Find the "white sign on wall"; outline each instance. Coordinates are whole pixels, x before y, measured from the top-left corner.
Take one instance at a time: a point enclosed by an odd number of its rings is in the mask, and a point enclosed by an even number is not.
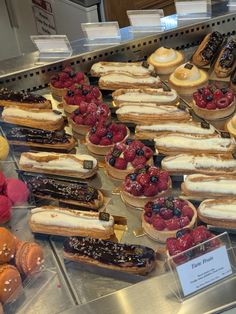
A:
[[[36,24],[36,27],[39,35],[53,35],[57,34],[55,22],[55,20],[52,7],[52,1],[50,0],[32,0],[32,4],[33,12]]]

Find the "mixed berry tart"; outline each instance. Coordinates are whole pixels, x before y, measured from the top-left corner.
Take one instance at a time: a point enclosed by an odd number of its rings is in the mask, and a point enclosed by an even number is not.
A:
[[[203,88],[198,89],[193,95],[193,109],[198,116],[203,118],[207,120],[213,120],[223,118],[228,116],[232,114],[235,110],[235,98],[234,93],[231,89],[227,88],[217,88],[217,86],[211,85],[210,86]]]
[[[210,232],[205,226],[199,226],[194,229],[185,228],[180,230],[176,232],[176,236],[168,238],[166,242],[167,256],[177,256],[173,260],[176,264],[180,264],[184,263],[193,258],[197,257],[210,251],[220,246],[220,242],[219,239],[214,239],[215,235]],[[207,241],[205,244],[200,244],[204,242]]]
[[[68,120],[70,125],[71,125],[74,132],[81,135],[86,135],[92,126],[94,126],[98,121],[102,121],[106,122],[109,119],[110,115],[110,111],[107,105],[102,103],[97,104],[93,102],[89,103],[82,101],[79,106],[71,115]]]
[[[105,157],[105,163],[108,174],[114,178],[124,180],[128,173],[132,172],[136,167],[141,165],[145,166],[147,163],[151,165],[153,161],[152,156],[153,158],[153,153],[152,149],[145,145],[140,141],[128,139],[125,143],[117,143]]]
[[[80,105],[83,102],[87,103],[87,104],[91,103],[100,104],[102,100],[102,95],[98,87],[96,87],[88,85],[85,85],[73,84],[67,91],[64,96],[62,100],[64,110],[66,114],[70,114],[74,112]]]
[[[196,222],[197,216],[197,212],[195,207],[188,201],[177,198],[167,197],[168,198],[162,197],[147,203],[144,208],[144,212],[142,216],[142,224],[143,228],[149,237],[162,243],[165,243],[168,238],[175,236],[176,232],[177,231],[185,227],[189,228],[193,228]]]
[[[123,186],[121,190],[121,196],[124,202],[134,207],[139,208],[144,208],[146,203],[152,201],[158,197],[162,196],[167,195],[171,187],[171,180],[168,171],[163,171],[155,166],[151,166],[146,164],[145,166],[141,165],[137,166],[135,170],[127,175],[124,182]]]
[[[111,149],[115,144],[121,142],[125,142],[129,135],[130,134],[128,128],[123,124],[118,124],[113,122],[108,124],[102,120],[99,120],[97,124],[93,127],[89,131],[86,136],[86,144],[89,151],[95,154],[105,156]]]
[[[62,71],[55,75],[51,77],[50,83],[49,85],[53,96],[60,98],[66,93],[67,89],[71,87],[75,83],[83,85],[85,84],[89,85],[89,80],[86,75],[82,72],[75,72],[73,68],[70,66],[66,66]]]

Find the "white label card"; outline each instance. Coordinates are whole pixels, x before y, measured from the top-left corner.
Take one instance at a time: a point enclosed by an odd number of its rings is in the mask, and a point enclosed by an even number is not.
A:
[[[225,246],[222,246],[214,250],[176,267],[176,271],[177,271],[184,296],[190,295],[191,294],[220,280],[232,274],[232,270],[227,251]]]
[[[118,22],[103,22],[99,23],[81,23],[82,30],[83,30],[88,40],[104,39],[119,38],[120,36],[120,32]]]
[[[40,53],[50,53],[54,52],[58,53],[62,52],[63,53],[72,51],[72,49],[68,39],[66,35],[44,35],[40,36],[31,36],[31,39],[36,46]]]
[[[127,13],[130,23],[131,26],[136,27],[159,27],[161,24],[161,17],[165,16],[164,15],[163,10],[128,10]]]
[[[209,0],[203,0],[199,1],[197,0],[195,1],[175,1],[176,11],[177,11],[177,15],[196,14],[204,14],[208,13]]]

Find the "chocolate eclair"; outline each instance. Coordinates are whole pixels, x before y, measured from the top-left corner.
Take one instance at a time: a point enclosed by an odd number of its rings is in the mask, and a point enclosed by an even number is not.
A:
[[[224,77],[222,78],[229,76],[232,72],[233,71],[236,58],[236,41],[235,39],[231,39],[223,48],[215,64],[214,69],[215,73],[217,77]]]
[[[64,203],[78,206],[92,209],[96,211],[102,206],[104,201],[102,192],[90,186],[85,183],[74,183],[55,180],[41,176],[37,176],[35,177],[29,177],[25,180],[28,187],[33,195],[39,198],[51,200],[56,200],[62,203]]]
[[[56,131],[48,131],[39,129],[35,129],[20,127],[15,127],[8,129],[5,133],[9,143],[13,145],[24,146],[35,147],[58,150],[63,151],[68,151],[75,147],[76,143],[75,139],[70,135],[66,134],[64,130]]]
[[[236,65],[235,68],[231,75],[230,80],[230,86],[234,91],[235,93],[236,91]]]
[[[144,275],[148,273],[154,269],[155,265],[155,253],[153,249],[144,246],[138,245],[131,245],[120,243],[116,243],[109,241],[97,239],[86,237],[70,237],[65,240],[64,245],[64,257],[72,261],[77,261],[98,266],[104,268],[137,274]]]
[[[34,108],[51,109],[52,107],[51,101],[48,100],[44,97],[43,96],[25,92],[19,91],[8,90],[7,88],[4,88],[0,89],[0,106],[12,106],[23,107]]]

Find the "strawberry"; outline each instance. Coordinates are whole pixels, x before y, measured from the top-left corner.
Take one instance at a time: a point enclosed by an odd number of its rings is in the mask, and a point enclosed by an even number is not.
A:
[[[149,174],[145,173],[140,173],[142,174],[138,174],[137,179],[136,178],[137,182],[138,182],[143,186],[145,187],[149,185],[150,181],[150,177]]]
[[[88,103],[87,103],[83,101],[82,100],[79,106],[79,107],[81,114],[83,114],[87,112],[87,109]]]
[[[151,221],[154,228],[157,230],[161,231],[165,229],[166,225],[164,220],[156,215],[154,215]]]
[[[170,209],[165,208],[161,208],[160,211],[160,213],[159,213],[161,217],[165,220],[171,219],[173,216],[173,211]]]
[[[138,182],[134,181],[133,183],[132,181],[131,193],[132,195],[137,196],[141,196],[143,193],[143,188]]]
[[[145,158],[148,160],[149,159],[153,156],[153,152],[152,149],[146,146],[144,146],[143,149]]]
[[[158,189],[157,186],[153,184],[149,184],[149,185],[144,187],[144,195],[148,197],[153,196],[154,196],[158,193]]]
[[[97,128],[96,135],[100,137],[102,137],[106,135],[107,133],[107,131],[105,127],[99,127],[101,128]]]
[[[165,221],[166,225],[166,228],[169,230],[176,230],[180,228],[180,223],[179,218],[173,218]]]
[[[131,148],[127,148],[124,152],[124,158],[125,158],[127,162],[132,162],[134,159],[136,155],[136,150],[135,150]]]
[[[90,142],[96,145],[98,145],[100,141],[100,139],[96,134],[92,134],[88,136],[90,137],[89,138]]]
[[[192,209],[192,208],[187,205],[185,205],[182,209],[182,214],[183,216],[187,216],[191,222],[192,216],[193,218],[194,213]]]
[[[151,175],[149,176],[159,176],[160,172],[160,169],[154,166],[150,166],[149,171],[148,169],[148,173]]]
[[[178,238],[176,245],[178,249],[182,252],[188,249],[189,249],[194,246],[194,240],[193,236],[189,233],[185,233],[182,237]]]
[[[143,156],[136,156],[135,158],[131,163],[134,168],[135,168],[140,165],[143,165],[144,166],[146,162],[146,158]]]
[[[124,135],[121,133],[115,133],[113,136],[113,143],[121,142],[124,138]]]
[[[217,100],[216,103],[217,108],[222,109],[227,107],[228,105],[229,107],[230,101],[227,97],[222,97],[222,98]]]
[[[85,124],[83,123],[83,119],[82,116],[78,115],[79,116],[75,116],[73,120],[76,124],[81,125]]]
[[[115,164],[115,168],[123,170],[127,168],[127,163],[125,159],[119,157],[117,158],[116,159]]]
[[[107,146],[112,144],[112,143],[111,139],[109,139],[105,137],[104,136],[101,140],[99,145]]]
[[[163,181],[159,181],[158,184],[158,188],[159,192],[164,191],[168,189],[168,183]]]

